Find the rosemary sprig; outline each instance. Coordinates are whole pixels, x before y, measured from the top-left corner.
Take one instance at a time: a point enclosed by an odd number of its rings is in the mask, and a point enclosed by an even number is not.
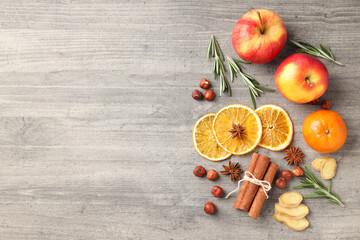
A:
[[[311,56],[320,57],[332,62],[341,66],[345,66],[345,65],[335,60],[335,58],[331,51],[330,47],[327,48],[320,44],[320,48],[315,47],[312,45],[308,43],[299,41],[299,42],[293,40],[289,40],[296,46],[300,48],[296,51],[298,52],[305,53],[311,55]]]
[[[311,173],[307,167],[305,165],[305,175],[306,177],[301,178],[301,184],[298,186],[292,188],[295,189],[299,189],[308,188],[317,189],[314,193],[314,194],[305,195],[304,198],[323,197],[327,198],[330,202],[337,204],[343,207],[344,207],[344,205],[339,198],[339,196],[335,193],[331,192],[331,186],[332,182],[330,179],[329,184],[329,186],[327,187]]]
[[[251,76],[244,72],[243,69],[244,68],[241,64],[241,63],[245,64],[249,64],[250,63],[244,61],[232,58],[228,56],[226,56],[226,58],[230,72],[231,82],[233,82],[235,76],[236,78],[238,73],[241,77],[243,81],[247,86],[249,90],[249,93],[253,104],[254,110],[256,107],[256,103],[255,99],[264,91],[274,91],[274,89],[267,88],[260,85],[260,83]]]
[[[227,91],[229,96],[231,96],[231,91],[230,86],[225,74],[226,70],[223,61],[225,60],[221,49],[220,48],[219,44],[213,35],[212,35],[209,42],[207,54],[207,58],[210,59],[211,57],[214,58],[213,70],[214,78],[215,80],[218,75],[220,78],[220,96],[221,96],[223,92]]]

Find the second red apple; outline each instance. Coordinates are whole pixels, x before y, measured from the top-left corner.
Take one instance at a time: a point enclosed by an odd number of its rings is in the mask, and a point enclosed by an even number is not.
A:
[[[278,68],[275,75],[275,82],[281,94],[291,101],[297,103],[307,103],[317,99],[325,93],[328,85],[328,73],[327,69],[323,63],[314,57],[303,53],[298,53],[290,56],[283,61]]]

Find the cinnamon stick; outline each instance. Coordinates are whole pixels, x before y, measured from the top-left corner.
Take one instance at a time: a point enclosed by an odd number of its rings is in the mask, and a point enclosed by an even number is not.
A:
[[[244,195],[243,199],[240,203],[239,206],[236,206],[237,209],[242,209],[240,210],[248,211],[253,201],[259,187],[260,186],[249,182],[248,186]],[[266,156],[262,155],[259,155],[254,171],[252,173],[256,179],[260,179],[262,180],[267,169],[271,159]]]
[[[249,184],[249,182],[247,181],[243,181],[238,195],[233,206],[233,208],[238,208],[243,200],[246,190]],[[256,153],[253,153],[251,160],[248,167],[247,171],[252,172],[254,172],[254,170],[256,166],[257,161],[260,155]]]
[[[266,198],[266,196],[262,187],[261,186],[258,190],[250,209],[248,215],[256,220],[259,215],[262,208],[264,202]],[[272,183],[274,178],[278,167],[275,163],[271,162],[266,172],[263,180],[269,182],[271,185]]]

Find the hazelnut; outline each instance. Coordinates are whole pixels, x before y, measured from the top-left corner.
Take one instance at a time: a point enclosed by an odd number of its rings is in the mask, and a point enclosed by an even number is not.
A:
[[[194,170],[193,171],[194,175],[198,177],[202,177],[206,172],[207,171],[203,168],[205,167],[200,166],[196,166]]]
[[[216,208],[215,209],[215,205],[211,202],[207,202],[204,207],[204,211],[208,214],[210,214],[214,213]]]
[[[278,188],[282,189],[286,187],[287,183],[285,179],[281,177],[277,179],[275,183]]]
[[[217,179],[218,175],[218,173],[214,170],[212,169],[207,172],[207,177],[208,179],[213,181],[213,180]]]
[[[222,188],[218,186],[214,186],[211,191],[212,195],[216,197],[220,197],[222,196],[224,191],[223,190]]]
[[[203,94],[199,91],[198,90],[194,90],[192,94],[192,97],[196,100],[201,100],[203,98]]]
[[[199,86],[201,87],[199,88],[205,89],[209,88],[210,84],[210,82],[205,78],[203,78],[200,82]]]
[[[331,102],[328,100],[323,100],[321,104],[321,107],[325,110],[329,110],[331,106]]]
[[[304,174],[304,170],[299,166],[295,168],[294,167],[293,172],[294,176],[299,177],[303,176]]]
[[[283,170],[281,173],[281,177],[285,179],[287,181],[289,181],[292,177],[292,172],[289,170]]]
[[[318,99],[316,99],[312,101],[309,103],[312,105],[316,105],[321,101]]]
[[[212,101],[214,99],[215,95],[213,91],[211,90],[206,90],[204,96],[205,100],[210,101]]]

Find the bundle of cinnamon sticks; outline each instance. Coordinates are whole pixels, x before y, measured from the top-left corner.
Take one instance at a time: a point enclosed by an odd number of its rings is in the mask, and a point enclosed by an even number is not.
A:
[[[235,201],[233,208],[240,209],[248,212],[249,216],[255,219],[259,216],[261,209],[266,198],[263,188],[255,184],[248,181],[244,181],[241,186],[240,191]],[[270,161],[271,159],[266,156],[254,153],[251,160],[247,171],[251,172],[256,179],[267,181],[271,184],[275,176],[278,166],[274,163]]]

